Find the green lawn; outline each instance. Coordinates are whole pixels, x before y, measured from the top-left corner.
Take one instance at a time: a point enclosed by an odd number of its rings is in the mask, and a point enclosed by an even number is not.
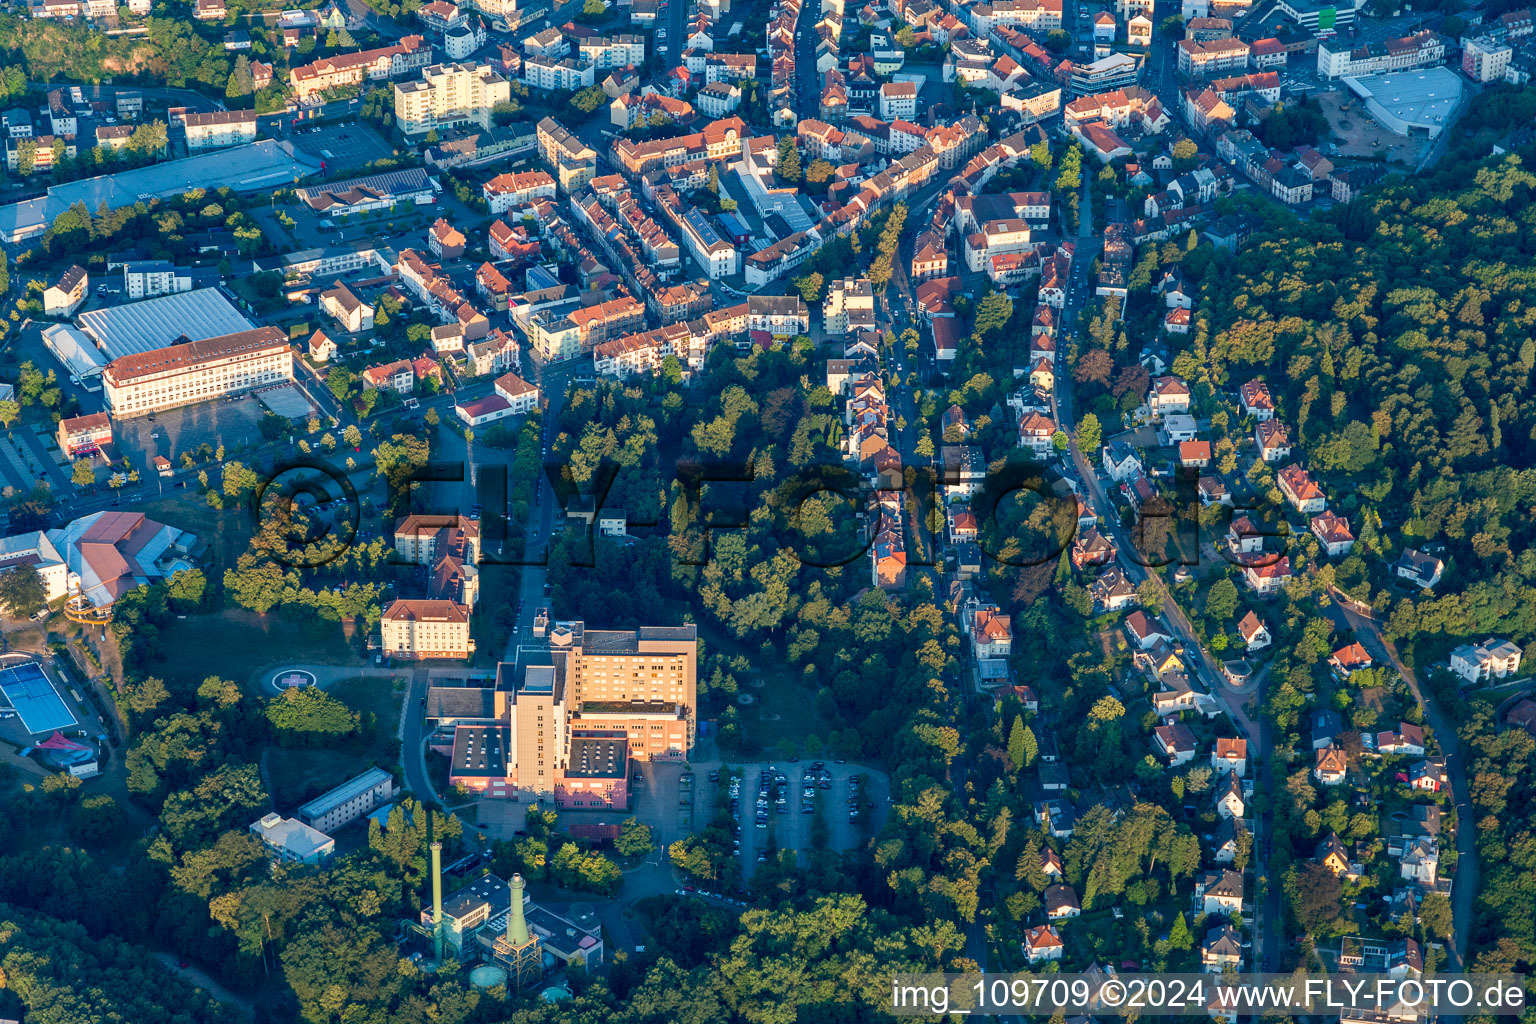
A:
[[[294,808],[376,764],[389,770],[399,761],[397,730],[400,703],[405,693],[404,679],[353,678],[337,683],[328,691],[361,715],[361,736],[321,748],[272,748],[267,757],[275,804],[284,809]]]
[[[163,631],[161,647],[165,654],[159,663],[149,666],[149,673],[193,686],[214,675],[246,685],[256,670],[279,661],[310,661],[338,665],[360,665],[364,662],[344,636],[342,624],[313,618],[300,620],[284,618],[276,614],[258,615],[242,609],[227,609],[221,612],[174,619]]]
[[[177,496],[152,500],[137,506],[148,518],[193,532],[206,544],[202,567],[211,580],[221,576],[224,569],[233,565],[238,555],[245,551],[251,532],[248,518],[240,510],[214,510],[203,500]],[[190,495],[197,484],[194,480],[187,490],[173,492],[178,495]],[[217,477],[217,469],[210,471],[210,481]]]

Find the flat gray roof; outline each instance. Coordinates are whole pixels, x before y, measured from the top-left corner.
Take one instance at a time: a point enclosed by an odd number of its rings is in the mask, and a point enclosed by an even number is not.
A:
[[[83,313],[77,318],[81,328],[94,339],[108,361],[130,354],[143,353],[170,345],[183,335],[192,342],[251,330],[253,326],[217,288],[202,288]]]
[[[1407,71],[1360,77],[1345,77],[1342,82],[1353,92],[1410,126],[1427,128],[1437,132],[1445,127],[1461,98],[1463,90],[1460,77],[1448,68],[1439,66]]]
[[[302,806],[298,811],[299,817],[311,819],[322,816],[347,801],[354,798],[384,782],[392,780],[392,776],[380,769],[375,767],[325,793]]]
[[[268,191],[295,183],[318,170],[318,164],[296,156],[275,140],[263,141],[51,187],[45,196],[0,208],[0,237],[13,239],[44,231],[53,219],[76,202],[83,202],[92,213],[102,204],[114,210],[143,199],[175,195],[193,188],[228,187],[238,192]]]

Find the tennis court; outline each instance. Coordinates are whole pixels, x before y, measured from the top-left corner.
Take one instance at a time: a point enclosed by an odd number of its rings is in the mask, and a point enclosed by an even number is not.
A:
[[[71,728],[79,724],[40,667],[32,662],[0,669],[0,691],[19,716],[25,728],[33,735]]]

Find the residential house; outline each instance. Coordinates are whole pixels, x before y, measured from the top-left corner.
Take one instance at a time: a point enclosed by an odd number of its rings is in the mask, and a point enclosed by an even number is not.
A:
[[[1190,406],[1191,396],[1188,386],[1179,378],[1171,376],[1165,376],[1155,379],[1151,384],[1147,400],[1147,405],[1154,419],[1160,419],[1165,415],[1172,413],[1188,413]]]
[[[1030,963],[1061,960],[1064,951],[1064,944],[1058,931],[1052,924],[1029,927],[1024,931],[1023,950]]]
[[[1228,968],[1241,968],[1243,956],[1243,948],[1239,934],[1230,923],[1224,923],[1209,930],[1201,946],[1201,964],[1204,971],[1215,973],[1222,973]]]
[[[1309,473],[1298,465],[1293,464],[1281,470],[1277,475],[1277,486],[1287,500],[1299,513],[1310,515],[1320,513],[1326,508],[1327,500],[1322,490],[1311,477]]]
[[[1272,638],[1265,624],[1251,609],[1238,624],[1239,633],[1246,647],[1247,651],[1252,652],[1268,646],[1272,643]]]
[[[1309,714],[1313,750],[1316,750],[1334,744],[1343,731],[1342,719],[1339,713],[1331,709],[1318,709]]]
[[[1522,658],[1522,649],[1509,640],[1489,638],[1480,644],[1461,645],[1451,652],[1449,660],[1450,671],[1472,685],[1512,676],[1519,670]]]
[[[1105,446],[1102,452],[1102,461],[1107,474],[1114,482],[1121,483],[1145,474],[1144,467],[1135,449],[1124,441],[1117,441]]]
[[[1420,791],[1436,793],[1449,788],[1449,778],[1444,757],[1436,756],[1425,758],[1410,766],[1407,776],[1408,785],[1412,788]]]
[[[1217,738],[1211,757],[1211,765],[1214,773],[1232,773],[1241,779],[1246,773],[1247,740],[1242,738]]]
[[[1370,655],[1360,643],[1356,642],[1336,650],[1328,659],[1328,663],[1336,677],[1342,681],[1348,681],[1355,671],[1372,668],[1374,663]]]
[[[89,291],[89,277],[87,271],[79,265],[71,265],[60,277],[58,281],[48,286],[43,292],[44,311],[47,316],[59,318],[66,318],[72,315],[86,299]]]
[[[1077,895],[1071,886],[1060,882],[1046,887],[1044,898],[1047,919],[1054,921],[1078,917],[1082,913]]]
[[[1191,730],[1181,722],[1161,725],[1154,728],[1154,740],[1160,753],[1170,766],[1174,767],[1188,763],[1194,759],[1197,748],[1196,738]]]
[[[1432,839],[1417,839],[1406,848],[1400,860],[1400,876],[1405,880],[1414,881],[1427,888],[1434,888],[1437,882],[1439,861],[1438,844]]]
[[[1393,566],[1396,575],[1413,583],[1423,589],[1431,589],[1439,582],[1444,566],[1443,560],[1419,550],[1407,548]]]
[[[1318,782],[1325,786],[1335,786],[1344,782],[1347,775],[1347,760],[1344,749],[1330,742],[1328,746],[1315,750],[1315,762],[1313,773]]]
[[[1214,801],[1216,812],[1220,817],[1240,819],[1244,816],[1246,808],[1242,788],[1242,781],[1234,772],[1222,776],[1215,789]]]
[[[1268,595],[1279,592],[1292,577],[1288,556],[1281,556],[1273,562],[1265,565],[1244,565],[1243,572],[1245,580],[1254,591],[1261,595]]]
[[[1234,917],[1241,915],[1244,908],[1244,888],[1242,872],[1223,868],[1204,871],[1197,877],[1194,888],[1196,905],[1204,914],[1216,913]]]
[[[1254,379],[1242,385],[1239,390],[1239,401],[1244,414],[1253,417],[1258,423],[1274,419],[1275,409],[1273,399],[1266,383],[1259,379]]]
[[[1137,610],[1129,615],[1125,622],[1125,629],[1132,642],[1134,650],[1148,651],[1160,642],[1164,644],[1172,644],[1173,637],[1170,632],[1141,610]]]
[[[332,317],[343,330],[352,333],[372,330],[374,326],[375,307],[364,302],[343,282],[338,282],[335,286],[321,293],[320,300],[320,308]]]
[[[1425,754],[1424,736],[1422,727],[1409,722],[1401,722],[1396,730],[1376,733],[1375,748],[1377,753],[1383,755],[1403,755],[1421,757]]]
[[[1286,428],[1275,420],[1267,420],[1259,423],[1255,430],[1255,439],[1261,459],[1266,462],[1274,462],[1289,457],[1291,453],[1291,446]]]
[[[1310,519],[1310,530],[1318,540],[1324,551],[1331,557],[1337,557],[1348,554],[1355,541],[1346,518],[1339,516],[1330,509]]]
[[[1314,860],[1336,876],[1343,877],[1358,873],[1352,871],[1351,861],[1347,851],[1336,833],[1329,832],[1317,846],[1314,855]]]

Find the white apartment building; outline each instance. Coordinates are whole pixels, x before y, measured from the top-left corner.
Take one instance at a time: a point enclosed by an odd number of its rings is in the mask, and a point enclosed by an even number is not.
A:
[[[912,82],[890,82],[880,85],[878,97],[878,112],[881,119],[888,122],[900,119],[911,119],[916,116],[917,100],[917,85]]]
[[[536,170],[516,173],[501,173],[483,184],[482,191],[492,214],[499,215],[512,208],[526,204],[540,198],[555,199],[557,192],[556,182],[547,172]]]
[[[256,114],[254,110],[242,111],[217,111],[206,113],[184,113],[177,115],[175,120],[184,127],[187,147],[191,153],[252,143],[256,140],[257,128]]]
[[[511,101],[510,83],[487,64],[438,64],[424,69],[421,80],[399,83],[394,86],[394,107],[397,126],[407,135],[419,135],[432,130],[474,124],[488,131],[492,126],[491,111],[496,104]]]
[[[141,261],[123,264],[123,286],[125,296],[131,300],[190,291],[195,287],[194,276],[189,268],[181,268],[167,261]]]
[[[375,767],[303,805],[297,812],[300,821],[321,832],[330,833],[388,803],[397,792],[391,774]]]
[[[1486,36],[1465,40],[1462,59],[1462,70],[1469,78],[1480,83],[1498,81],[1504,78],[1509,67],[1513,52],[1509,45],[1497,42]]]
[[[739,252],[732,243],[724,239],[705,215],[698,209],[690,206],[683,214],[678,224],[684,241],[690,252],[712,280],[734,274],[739,267]]]
[[[1473,684],[1514,675],[1518,671],[1522,657],[1522,649],[1509,640],[1490,638],[1481,643],[1464,645],[1452,651],[1449,660],[1450,670],[1467,682]]]
[[[863,278],[847,278],[834,281],[829,284],[823,304],[823,331],[830,335],[865,330],[874,330],[876,325],[874,296],[871,282]]]
[[[539,391],[537,387],[527,382],[516,374],[510,372],[495,380],[494,391],[508,403],[512,415],[523,415],[537,409],[539,402]]]
[[[605,70],[643,64],[645,57],[645,38],[638,35],[617,35],[604,37],[594,37],[580,41],[578,47],[578,57],[583,61],[591,63],[599,70]]]
[[[567,57],[563,58],[539,57],[535,56],[526,58],[523,65],[523,82],[529,86],[541,89],[574,91],[594,85],[596,66],[590,61]]]
[[[260,838],[269,855],[279,862],[318,865],[334,854],[335,839],[293,818],[284,818],[274,811],[249,826],[249,831]]]
[[[221,396],[293,379],[292,354],[285,331],[269,326],[124,356],[109,362],[101,374],[108,408],[114,417],[138,416],[151,411],[207,401]]]

